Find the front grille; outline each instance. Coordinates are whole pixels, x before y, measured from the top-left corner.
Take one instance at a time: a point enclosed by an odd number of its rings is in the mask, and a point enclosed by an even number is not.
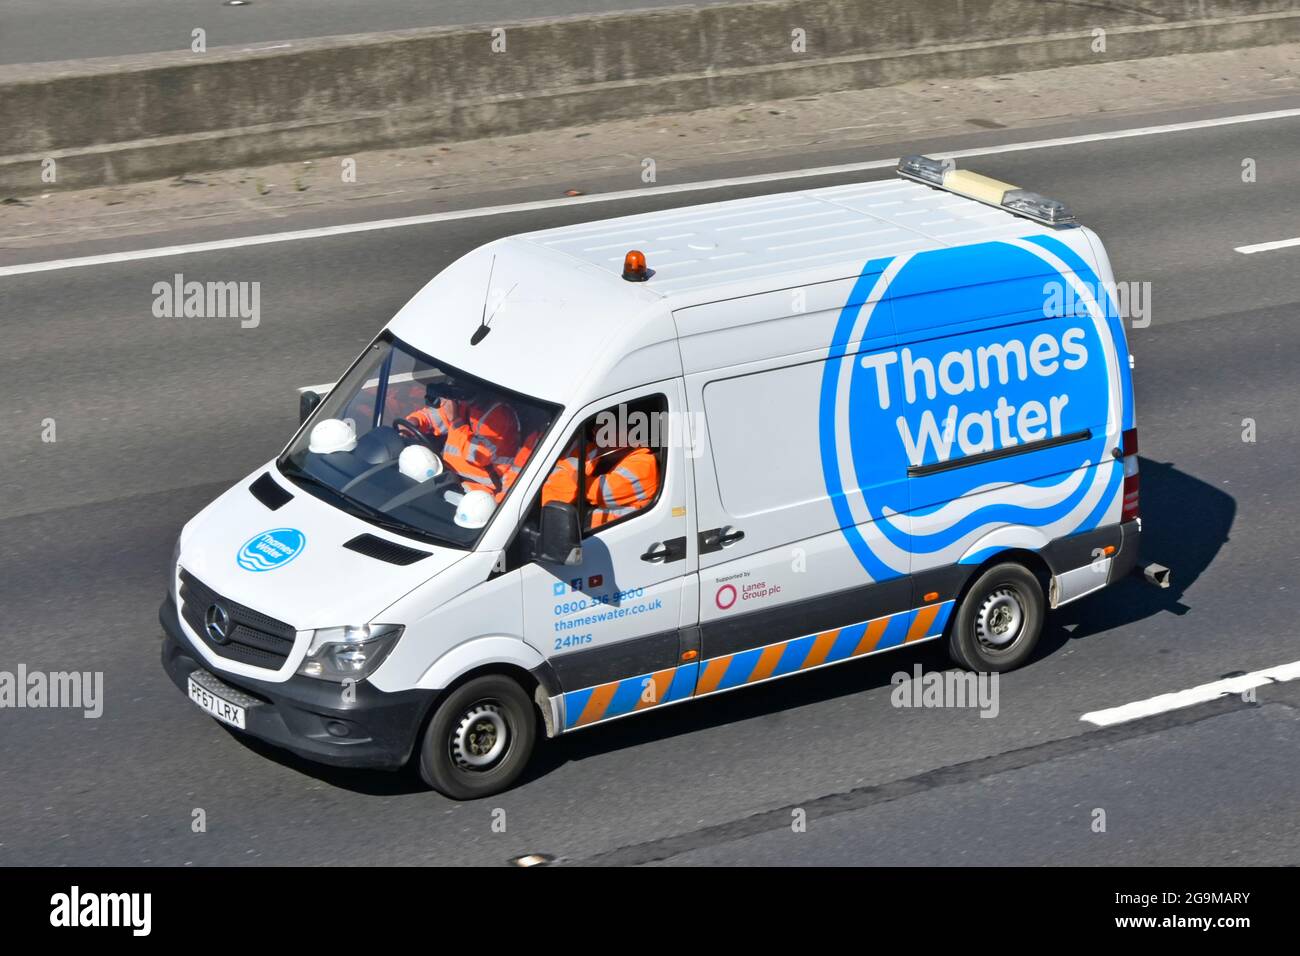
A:
[[[296,632],[290,625],[257,611],[222,597],[182,568],[180,575],[181,615],[189,627],[212,652],[226,659],[271,670],[280,670],[294,646]],[[206,623],[207,610],[215,604],[224,607],[231,624],[227,642],[219,643],[209,635]]]

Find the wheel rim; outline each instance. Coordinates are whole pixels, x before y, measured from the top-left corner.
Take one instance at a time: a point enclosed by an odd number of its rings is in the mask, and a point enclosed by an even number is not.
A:
[[[451,755],[456,765],[463,770],[480,772],[490,769],[498,763],[508,748],[511,736],[509,724],[500,705],[494,700],[482,700],[466,709],[454,726],[449,741]]]
[[[999,650],[1005,650],[1017,641],[1023,632],[1026,616],[1023,598],[1015,588],[1008,586],[1000,586],[992,591],[980,606],[975,622],[976,636],[982,645]]]

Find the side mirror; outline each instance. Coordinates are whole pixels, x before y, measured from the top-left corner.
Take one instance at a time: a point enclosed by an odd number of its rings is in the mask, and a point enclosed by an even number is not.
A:
[[[537,559],[550,564],[575,565],[582,561],[581,537],[577,509],[572,505],[559,502],[552,502],[543,506],[541,513],[539,541],[537,551]]]
[[[321,402],[323,397],[315,391],[304,391],[300,393],[299,402],[299,423],[303,424]]]

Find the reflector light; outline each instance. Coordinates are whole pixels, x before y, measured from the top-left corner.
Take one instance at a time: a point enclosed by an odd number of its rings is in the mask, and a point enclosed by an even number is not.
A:
[[[1124,467],[1123,494],[1121,522],[1136,520],[1140,515],[1140,492],[1139,469],[1137,453],[1138,447],[1137,430],[1135,428],[1124,431],[1122,439],[1123,469]]]

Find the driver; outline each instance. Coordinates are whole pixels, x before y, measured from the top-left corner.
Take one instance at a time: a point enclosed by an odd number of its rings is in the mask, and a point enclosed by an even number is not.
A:
[[[465,491],[482,490],[494,495],[503,490],[505,477],[512,469],[519,448],[520,426],[517,411],[506,401],[479,403],[473,397],[457,399],[443,397],[434,404],[418,410],[407,417],[421,432],[432,437],[445,439],[441,455],[446,465],[462,477]]]

